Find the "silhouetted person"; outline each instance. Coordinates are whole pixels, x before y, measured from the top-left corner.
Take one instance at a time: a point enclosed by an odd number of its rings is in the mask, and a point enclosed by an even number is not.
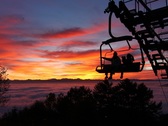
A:
[[[122,57],[122,61],[124,65],[128,65],[132,63],[133,63],[134,59],[134,57],[129,53],[128,52],[127,57],[123,56]]]
[[[129,64],[133,63],[134,59],[133,54],[132,56],[129,52],[127,55],[127,59],[125,60],[127,60],[127,64]]]
[[[129,53],[128,52],[127,57],[123,56],[122,57],[122,61],[124,65],[123,66],[123,70],[126,66],[127,67],[133,63],[134,59],[134,57]],[[123,72],[121,68],[121,75],[120,77],[122,80],[123,76]]]
[[[117,66],[121,65],[121,61],[116,51],[115,53],[114,51],[113,56],[111,60],[113,66]]]
[[[113,57],[112,58],[108,58],[102,57],[105,59],[109,61],[111,61],[112,67],[110,68],[111,70],[109,79],[112,79],[112,74],[114,74],[115,70],[117,70],[121,64],[121,60],[118,55],[116,51],[113,53]],[[106,74],[106,78],[105,76],[106,80],[108,77],[108,73],[104,73]],[[113,72],[112,73],[112,71],[113,71]]]

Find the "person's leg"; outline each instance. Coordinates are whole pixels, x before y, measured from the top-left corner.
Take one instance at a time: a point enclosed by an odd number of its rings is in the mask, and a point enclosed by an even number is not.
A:
[[[121,72],[120,79],[124,78],[123,77],[123,72]]]
[[[111,72],[110,71],[110,75],[109,79],[112,79],[112,75],[115,73]]]
[[[105,80],[109,79],[108,78],[108,73],[105,73]]]
[[[112,74],[110,72],[110,76],[109,79],[112,79]]]

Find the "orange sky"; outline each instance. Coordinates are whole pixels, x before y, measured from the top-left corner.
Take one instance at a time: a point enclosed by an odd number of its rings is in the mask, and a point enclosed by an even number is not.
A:
[[[69,78],[76,79],[74,78],[87,79],[104,79],[104,74],[100,74],[95,71],[96,66],[99,65],[99,47],[102,41],[109,39],[108,30],[108,14],[104,14],[103,12],[107,5],[107,1],[99,1],[93,0],[79,1],[75,0],[69,1],[64,1],[55,2],[51,0],[48,1],[42,0],[40,4],[37,1],[31,0],[28,2],[20,0],[14,0],[12,4],[10,0],[7,0],[0,4],[0,41],[1,45],[0,54],[0,65],[5,66],[8,70],[7,72],[9,79],[24,79],[22,80],[31,79],[44,79],[57,78],[55,79]],[[135,73],[124,74],[124,78],[141,79],[156,79],[152,70],[144,70],[147,69],[151,69],[148,61],[143,72]],[[122,34],[128,31],[117,21],[112,25],[116,35]],[[115,43],[114,48],[126,48],[121,44]],[[136,52],[130,52],[134,54],[136,60],[139,60],[139,54],[136,54]],[[120,74],[115,74],[113,78],[119,79]],[[119,55],[124,55],[124,52],[120,52]],[[64,2],[66,2],[66,9],[64,6]]]

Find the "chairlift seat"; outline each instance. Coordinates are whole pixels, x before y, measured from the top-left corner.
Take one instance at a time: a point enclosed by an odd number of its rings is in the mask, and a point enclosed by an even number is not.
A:
[[[109,73],[113,72],[114,73],[129,72],[140,72],[140,62],[133,62],[135,63],[127,64],[122,64],[118,67],[115,67],[110,64],[103,64],[102,67],[98,66],[97,65],[96,71],[100,73]]]

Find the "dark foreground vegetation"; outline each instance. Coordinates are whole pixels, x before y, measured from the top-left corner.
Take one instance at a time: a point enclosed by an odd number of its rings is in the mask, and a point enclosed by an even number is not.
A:
[[[7,79],[7,74],[6,73],[7,69],[5,68],[6,67],[0,66],[0,106],[5,105],[5,103],[7,103],[9,99],[9,96],[6,95],[6,93],[8,90],[10,86],[10,82],[8,78]]]
[[[103,81],[95,85],[94,89],[92,90],[84,86],[71,88],[65,95],[61,93],[57,96],[53,93],[49,93],[44,101],[37,101],[32,105],[21,110],[17,109],[16,108],[9,112],[4,114],[0,121],[0,126],[15,126],[13,125],[22,126],[70,126],[68,125],[77,126],[101,126],[124,125],[132,125],[136,126],[139,125],[143,126],[148,125],[148,126],[157,125],[168,125],[168,114],[162,114],[162,103],[157,103],[152,100],[153,96],[153,92],[142,83],[138,84],[129,80],[130,79],[126,79],[121,81],[118,85],[114,86],[107,81]]]

